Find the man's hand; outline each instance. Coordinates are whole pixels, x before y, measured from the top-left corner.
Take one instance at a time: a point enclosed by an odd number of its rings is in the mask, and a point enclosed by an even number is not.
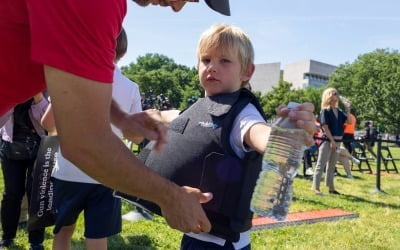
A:
[[[309,136],[305,138],[305,142],[307,146],[311,146],[315,144],[314,140],[312,136],[317,131],[317,127],[315,123],[315,117],[313,113],[314,109],[314,105],[311,103],[304,103],[292,109],[288,109],[286,105],[280,105],[277,109],[277,116],[288,116],[292,120],[296,122],[297,127],[305,130],[309,135]]]
[[[178,192],[172,193],[170,197],[167,197],[165,204],[159,204],[162,210],[162,215],[166,220],[169,225],[173,228],[181,231],[185,233],[191,232],[196,233],[205,232],[209,232],[211,229],[211,225],[205,213],[200,204],[201,203],[206,203],[212,199],[212,193],[201,193],[199,189],[184,186],[179,189],[178,188]]]
[[[161,152],[163,146],[166,142],[167,128],[162,121],[162,119],[159,111],[154,109],[150,109],[145,111],[133,114],[128,114],[122,111],[119,107],[117,103],[113,100],[111,107],[111,113],[112,121],[122,132],[125,138],[132,141],[139,136],[143,136],[148,139],[157,141],[156,142],[154,149]]]

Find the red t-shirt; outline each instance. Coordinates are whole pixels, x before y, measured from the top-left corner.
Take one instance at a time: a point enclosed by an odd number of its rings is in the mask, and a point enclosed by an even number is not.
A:
[[[43,64],[49,65],[73,74],[93,80],[106,83],[112,83],[114,66],[116,39],[121,29],[123,19],[126,13],[126,0],[61,0],[57,1],[51,0],[2,0],[0,8],[0,116],[15,105],[30,98],[45,88],[43,69]]]

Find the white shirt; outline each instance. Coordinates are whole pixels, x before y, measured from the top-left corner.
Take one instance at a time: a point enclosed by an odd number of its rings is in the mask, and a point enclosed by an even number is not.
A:
[[[117,66],[115,66],[113,82],[113,89],[112,94],[113,98],[119,105],[122,110],[128,113],[136,113],[142,111],[141,102],[141,98],[139,90],[137,84],[133,82],[123,75],[120,71]],[[53,169],[52,176],[58,179],[67,181],[87,183],[92,183],[97,184],[98,182],[87,175],[72,163],[64,158],[60,150],[59,150],[56,163]],[[122,139],[123,136],[122,133],[119,129],[112,125],[112,129],[115,134]]]
[[[253,104],[248,104],[239,114],[235,119],[232,128],[230,135],[230,143],[232,148],[238,157],[242,159],[246,152],[253,151],[245,147],[243,142],[244,136],[247,132],[254,124],[259,123],[266,123],[262,116]],[[187,235],[196,239],[217,244],[223,246],[226,240],[210,234],[206,233],[202,233],[196,234],[192,233],[188,233]],[[240,238],[238,242],[234,242],[232,243],[235,249],[240,249],[250,244],[250,230],[240,233]]]

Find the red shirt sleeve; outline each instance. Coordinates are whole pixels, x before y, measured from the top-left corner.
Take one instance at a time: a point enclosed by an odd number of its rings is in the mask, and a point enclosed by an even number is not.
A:
[[[55,67],[73,74],[93,80],[112,84],[114,66],[116,38],[121,30],[123,19],[126,13],[126,0],[66,0],[62,1],[46,0],[32,0],[27,2],[31,32],[31,51],[32,59],[37,62]]]

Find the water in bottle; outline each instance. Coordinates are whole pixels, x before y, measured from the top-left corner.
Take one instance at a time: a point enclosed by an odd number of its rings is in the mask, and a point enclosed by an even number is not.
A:
[[[350,106],[350,102],[349,99],[343,96],[339,96],[340,101],[343,103],[346,108]]]
[[[251,210],[258,215],[265,216],[278,220],[284,220],[287,215],[292,198],[292,183],[302,159],[303,153],[306,147],[304,143],[304,139],[307,134],[305,130],[296,128],[295,124],[287,118],[280,118],[272,128],[271,132],[263,158],[263,164],[251,201]],[[299,104],[290,102],[287,107],[293,108]]]

